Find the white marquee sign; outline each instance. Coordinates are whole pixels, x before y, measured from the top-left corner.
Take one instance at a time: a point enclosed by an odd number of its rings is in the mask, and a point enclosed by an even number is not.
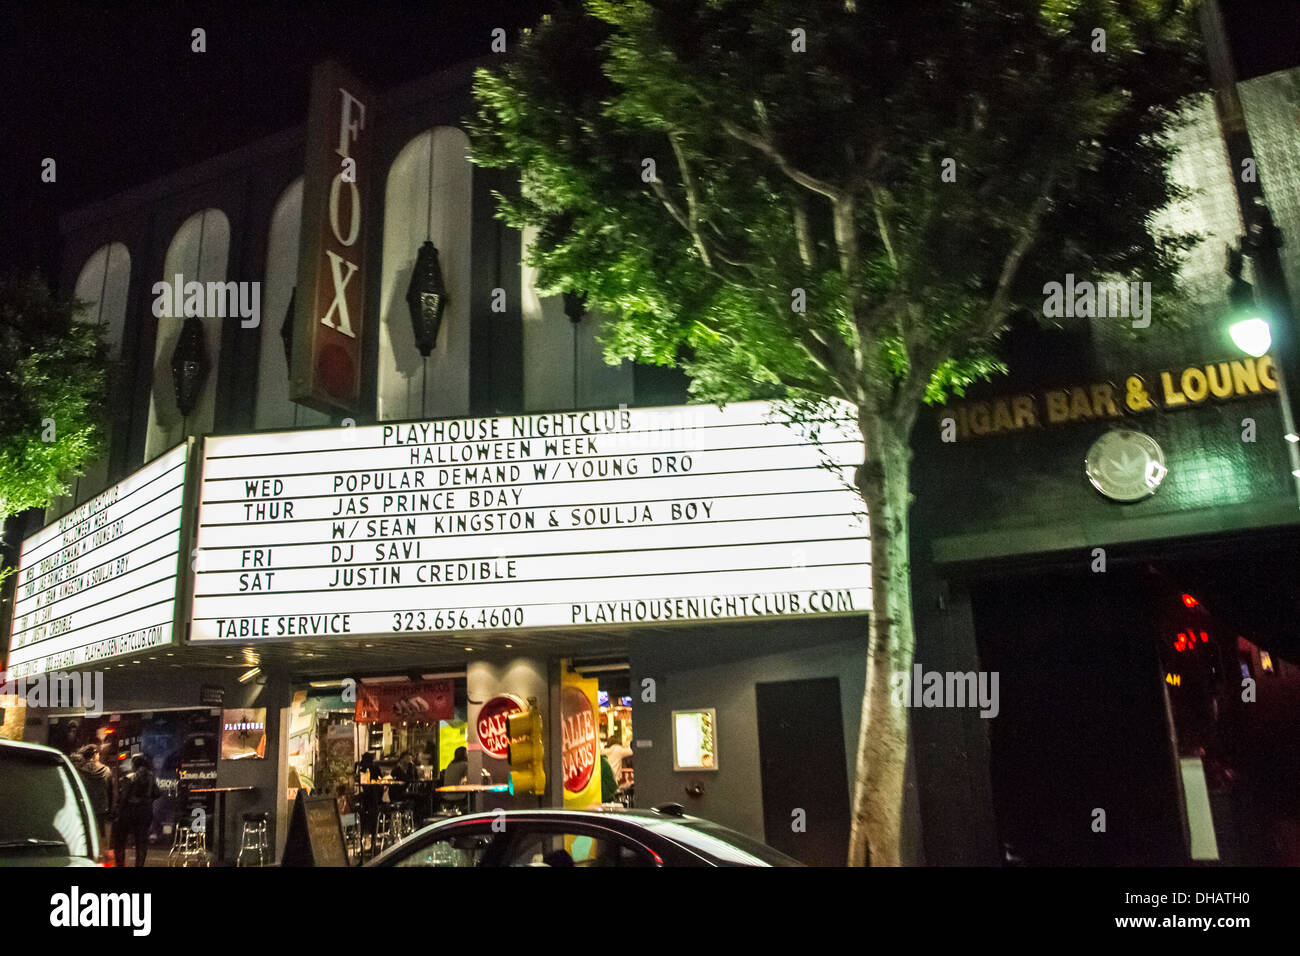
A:
[[[16,677],[82,666],[96,661],[131,654],[171,642],[177,609],[178,560],[188,445],[180,445],[24,541],[21,552],[8,663],[10,673]]]
[[[559,628],[866,612],[869,608],[870,552],[861,500],[845,481],[862,458],[861,439],[851,418],[820,424],[820,445],[763,401],[726,407],[695,406],[531,415],[207,438],[202,470],[191,640],[197,641],[528,628]]]

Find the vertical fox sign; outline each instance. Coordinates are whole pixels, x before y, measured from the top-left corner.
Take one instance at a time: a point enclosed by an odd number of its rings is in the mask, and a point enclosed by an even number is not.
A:
[[[335,62],[319,64],[313,72],[308,126],[290,391],[292,400],[327,413],[357,412],[366,273],[364,208],[373,181],[368,149],[374,138],[374,101],[370,93]]]

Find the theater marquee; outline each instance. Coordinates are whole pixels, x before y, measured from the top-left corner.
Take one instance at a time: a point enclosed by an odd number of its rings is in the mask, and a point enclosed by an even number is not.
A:
[[[851,417],[822,424],[819,445],[762,401],[726,407],[696,406],[471,419],[207,438],[202,469],[191,639],[196,641],[595,626],[857,613],[869,610],[869,543],[860,499],[848,483],[863,447]]]
[[[140,652],[172,641],[177,608],[178,565],[188,445],[182,444],[27,539],[21,549],[8,663],[11,675],[20,676],[79,667],[101,660]]]

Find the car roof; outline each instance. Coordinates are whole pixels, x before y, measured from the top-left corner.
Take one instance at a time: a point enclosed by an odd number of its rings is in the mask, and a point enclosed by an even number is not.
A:
[[[23,741],[16,741],[0,738],[0,750],[12,750],[34,758],[42,758],[52,763],[62,763],[66,758],[62,752],[52,747]]]
[[[648,832],[655,833],[684,826],[692,829],[735,832],[722,825],[704,818],[685,814],[679,806],[670,806],[664,810],[630,809],[621,807],[576,809],[542,808],[489,811],[455,815],[433,821],[420,830],[492,823],[500,820],[498,813],[517,820],[538,823],[562,824],[567,822],[609,827],[631,836]],[[671,842],[678,843],[678,839],[670,837]]]
[[[98,858],[100,849],[98,828],[93,825],[94,816],[84,783],[67,756],[55,748],[38,744],[0,738],[0,753],[18,758],[60,767],[71,774],[71,784],[77,793],[83,822],[88,837],[89,849],[84,858],[92,862]],[[69,859],[84,859],[79,857],[70,857]]]
[[[608,826],[633,838],[650,833],[695,856],[708,859],[711,853],[690,841],[683,843],[680,827],[716,835],[722,831],[755,843],[762,843],[705,818],[686,814],[680,804],[668,804],[652,810],[602,806],[582,809],[538,808],[489,811],[455,815],[436,820],[418,830],[411,837],[499,821],[499,814],[527,822],[562,824],[566,822]],[[766,850],[775,856],[784,858],[797,865],[797,861],[764,844]],[[380,861],[398,851],[399,843],[372,862]]]
[[[509,816],[559,821],[570,820],[583,820],[590,822],[619,820],[637,823],[670,820],[678,822],[710,822],[701,818],[683,814],[679,815],[655,810],[619,808],[582,809],[539,808],[527,809],[505,809],[498,811],[485,811],[448,817],[438,823],[453,821],[466,822],[491,821],[498,818],[499,812]]]

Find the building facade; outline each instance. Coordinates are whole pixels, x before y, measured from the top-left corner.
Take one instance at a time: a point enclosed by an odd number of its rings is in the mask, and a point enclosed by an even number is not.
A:
[[[540,296],[521,253],[527,240],[495,220],[492,192],[516,189],[510,178],[469,164],[464,126],[474,62],[365,99],[369,165],[356,178],[353,237],[346,213],[331,224],[365,254],[358,291],[348,323],[358,328],[359,386],[355,410],[322,411],[291,400],[294,351],[313,347],[295,332],[292,311],[302,299],[300,258],[312,189],[303,172],[313,121],[65,217],[66,287],[91,304],[86,318],[104,324],[118,372],[113,382],[109,453],[26,531],[97,508],[103,494],[189,444],[183,524],[192,520],[212,465],[200,476],[201,439],[274,432],[288,436],[396,422],[526,422],[537,428],[569,412],[637,416],[650,407],[670,415],[687,401],[687,379],[674,370],[603,361],[597,314],[567,312],[561,296]],[[469,783],[502,784],[507,764],[483,736],[495,700],[535,701],[545,717],[549,786],[544,796],[474,795],[483,807],[570,803],[564,690],[571,683],[598,700],[599,741],[631,752],[621,763],[638,807],[674,802],[814,862],[839,862],[847,850],[849,780],[863,676],[866,575],[857,601],[816,619],[730,606],[703,622],[624,625],[595,608],[582,628],[512,628],[506,624],[471,631],[427,621],[336,637],[263,634],[256,624],[190,620],[190,600],[225,547],[206,529],[182,532],[173,633],[141,638],[141,650],[103,657],[105,716],[92,718],[73,708],[30,713],[21,733],[68,748],[116,734],[139,750],[149,740],[171,753],[187,740],[212,748],[215,722],[244,735],[231,757],[204,752],[158,769],[165,782],[216,780],[227,805],[184,797],[156,813],[156,839],[166,844],[190,803],[222,816],[233,834],[243,812],[267,812],[282,847],[293,793],[300,785],[327,792],[352,776],[354,758],[371,749],[388,765],[402,750],[424,751],[439,772],[466,746]],[[436,245],[448,300],[434,347],[424,356],[417,345],[407,294],[422,244]],[[675,768],[675,721],[695,720],[712,742],[697,771]],[[439,712],[426,721],[384,708],[382,688],[399,684]],[[284,516],[275,497],[232,520],[238,541]],[[204,294],[232,292],[223,315],[188,313],[192,284]],[[779,561],[812,587],[816,571],[797,550]],[[352,692],[372,702],[384,719],[361,725]],[[797,806],[817,821],[807,840],[788,823]],[[823,724],[811,746],[798,712],[810,712]],[[18,621],[22,634],[40,633],[37,612]],[[338,497],[339,507],[371,507],[364,495]],[[790,792],[791,773],[812,783]],[[118,598],[121,615],[134,614],[129,598]],[[46,578],[22,579],[39,593]]]
[[[921,672],[998,676],[996,706],[931,706],[914,699],[905,814],[904,859],[933,864],[1295,861],[1295,757],[1263,745],[1297,715],[1296,637],[1279,615],[1250,614],[1249,587],[1294,595],[1292,584],[1251,578],[1291,556],[1300,512],[1283,442],[1272,358],[1241,356],[1223,330],[1222,245],[1241,233],[1228,170],[1208,99],[1182,134],[1176,177],[1198,191],[1169,221],[1206,235],[1184,274],[1200,315],[1185,329],[1088,315],[1015,327],[1006,339],[1010,374],[922,417],[914,437],[913,595]],[[45,517],[52,523],[191,439],[343,427],[685,405],[687,381],[675,371],[602,361],[598,315],[567,315],[563,299],[538,294],[520,236],[495,220],[492,192],[515,188],[509,177],[470,165],[462,120],[471,108],[472,63],[372,97],[370,159],[356,212],[364,245],[356,411],[332,414],[291,401],[294,296],[300,279],[307,125],[279,134],[65,217],[66,287],[91,304],[89,317],[105,326],[116,363],[109,451]],[[433,627],[269,640],[200,640],[189,605],[204,575],[202,530],[180,559],[174,640],[105,660],[105,725],[142,727],[160,713],[191,729],[166,731],[192,741],[233,728],[246,748],[192,760],[190,777],[233,789],[221,815],[264,810],[282,847],[293,790],[352,777],[352,757],[371,749],[385,757],[432,742],[437,770],[466,745],[470,778],[501,782],[504,764],[479,720],[500,698],[535,699],[548,724],[548,777],[567,779],[564,692],[583,682],[597,702],[601,733],[630,750],[637,807],[673,802],[814,863],[843,861],[865,664],[865,603],[817,617],[741,615],[746,620],[470,631]],[[1300,228],[1300,170],[1294,154],[1300,71],[1242,84],[1267,192],[1284,233]],[[182,412],[173,365],[187,324],[160,302],[157,283],[256,284],[256,315],[199,318],[206,373]],[[405,297],[424,241],[436,245],[449,300],[434,349],[420,354]],[[379,701],[385,684],[429,685],[444,711],[425,722],[388,708],[385,721],[357,723],[345,681]],[[1131,447],[1157,466],[1154,490],[1126,500],[1119,450],[1094,445],[1119,425],[1155,441]],[[67,746],[87,740],[92,725],[71,708],[27,717],[22,735]],[[709,764],[682,769],[678,737],[707,725]],[[1240,674],[1257,684],[1259,708],[1228,706]],[[485,805],[534,806],[539,797],[492,794]],[[1292,290],[1300,288],[1300,253],[1284,248]],[[1199,559],[1228,554],[1237,575]],[[1202,590],[1204,608],[1168,603]],[[1204,649],[1173,648],[1191,630]],[[553,784],[542,801],[560,806],[563,790]]]

